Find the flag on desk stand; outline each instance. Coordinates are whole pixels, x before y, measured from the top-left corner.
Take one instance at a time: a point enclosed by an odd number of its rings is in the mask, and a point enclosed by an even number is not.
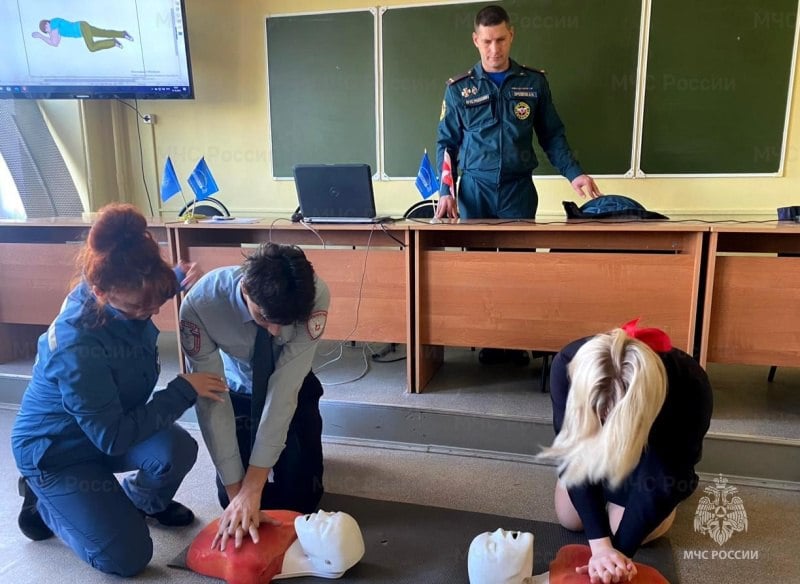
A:
[[[450,195],[455,196],[454,184],[452,170],[452,163],[449,151],[445,150],[443,163],[441,177],[441,183],[448,186]]]
[[[194,193],[195,197],[195,203],[206,198],[219,191],[219,187],[214,179],[209,167],[203,157],[198,162],[191,174],[188,178],[188,182]]]
[[[188,182],[195,196],[192,206],[192,211],[190,215],[187,219],[188,222],[196,222],[194,210],[198,202],[207,198],[219,191],[219,187],[214,179],[209,167],[205,161],[203,156],[198,162],[191,174],[188,178]]]
[[[179,181],[170,157],[168,156],[166,160],[160,188],[161,201],[165,202],[177,193],[182,193]]]
[[[426,148],[421,160],[415,183],[415,185],[424,199],[426,199],[438,192],[439,188],[439,184],[428,156]]]
[[[185,198],[172,162],[169,156],[166,159],[160,190],[161,201],[165,202],[179,192],[183,200],[185,208],[189,206]]]

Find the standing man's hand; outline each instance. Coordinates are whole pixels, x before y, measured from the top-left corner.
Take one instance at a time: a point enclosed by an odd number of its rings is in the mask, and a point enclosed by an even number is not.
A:
[[[577,177],[571,181],[571,186],[582,198],[586,198],[587,196],[592,199],[603,196],[595,182],[589,175],[584,174]]]
[[[458,218],[458,210],[456,201],[454,196],[450,195],[440,197],[436,210],[435,219],[449,218]]]

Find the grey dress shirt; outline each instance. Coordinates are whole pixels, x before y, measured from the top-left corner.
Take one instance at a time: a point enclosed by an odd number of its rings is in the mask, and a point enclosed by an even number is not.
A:
[[[180,319],[181,343],[191,372],[209,372],[225,376],[232,392],[251,393],[253,354],[257,325],[248,311],[241,292],[242,268],[234,266],[216,269],[205,275],[188,293],[181,304]],[[325,282],[315,275],[315,303],[309,321],[281,327],[280,335],[271,337],[275,368],[269,379],[266,400],[250,458],[250,464],[271,469],[277,461],[284,447],[288,429],[296,407],[299,390],[311,367],[317,346],[325,327],[330,300],[329,290]],[[198,400],[196,410],[203,437],[223,484],[228,485],[241,481],[245,473],[238,448],[233,410],[229,397],[226,393],[222,402],[205,399]]]

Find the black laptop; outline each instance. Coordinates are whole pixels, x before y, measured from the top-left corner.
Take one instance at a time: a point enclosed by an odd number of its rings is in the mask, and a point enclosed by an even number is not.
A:
[[[378,223],[390,218],[376,216],[371,170],[369,164],[302,164],[294,166],[294,175],[298,198],[303,221],[311,223]]]

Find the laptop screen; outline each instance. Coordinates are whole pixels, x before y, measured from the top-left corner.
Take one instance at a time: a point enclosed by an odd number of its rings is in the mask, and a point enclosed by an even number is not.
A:
[[[294,166],[294,175],[299,203],[304,220],[309,221],[321,221],[374,220],[376,216],[371,170],[368,164],[306,164]]]

